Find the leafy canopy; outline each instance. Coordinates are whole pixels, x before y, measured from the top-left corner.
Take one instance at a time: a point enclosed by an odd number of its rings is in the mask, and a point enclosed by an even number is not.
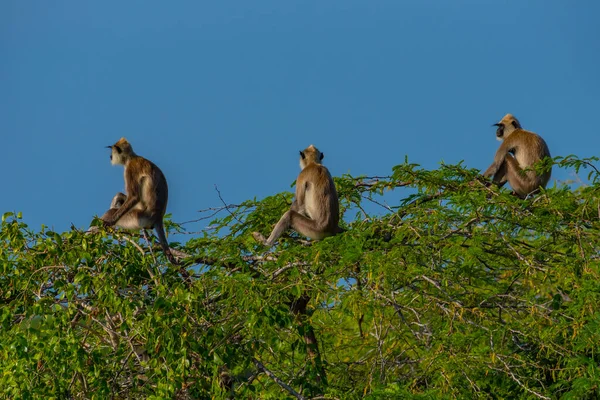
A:
[[[388,177],[336,177],[347,232],[318,242],[308,242],[291,231],[271,250],[260,246],[250,237],[253,230],[267,233],[292,202],[290,192],[223,208],[200,237],[173,246],[190,256],[184,260],[192,279],[185,280],[178,269],[168,264],[161,251],[134,234],[120,232],[88,234],[75,229],[62,233],[30,230],[18,214],[3,214],[0,239],[0,398],[273,398],[559,398],[570,399],[593,398],[600,392],[600,321],[598,172],[591,163],[598,160],[572,157],[555,159],[555,168],[590,168],[589,184],[573,190],[563,184],[523,201],[506,190],[487,186],[476,171],[457,165],[444,165],[432,172],[405,161]],[[383,194],[391,190],[406,196],[396,204],[385,204]],[[168,223],[171,230],[181,227]]]

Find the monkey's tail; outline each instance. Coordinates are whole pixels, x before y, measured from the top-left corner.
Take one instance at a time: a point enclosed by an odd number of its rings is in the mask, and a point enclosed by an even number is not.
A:
[[[181,267],[178,269],[182,276],[186,281],[190,279],[190,276],[186,269],[176,260],[171,251],[165,235],[164,226],[162,219],[154,226],[156,231],[162,248],[165,255],[171,264]]]
[[[155,229],[161,246],[165,255],[170,262],[175,265],[179,265],[179,264],[173,255],[171,251],[165,234],[163,221],[161,220],[155,224]]]

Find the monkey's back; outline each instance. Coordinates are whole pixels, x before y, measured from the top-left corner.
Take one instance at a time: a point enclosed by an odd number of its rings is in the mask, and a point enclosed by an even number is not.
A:
[[[126,167],[125,174],[128,175],[135,181],[135,176],[139,180],[136,182],[139,186],[139,190],[140,202],[147,212],[153,216],[160,215],[161,218],[165,214],[168,201],[168,187],[166,179],[161,170],[152,162],[142,157],[138,156],[131,159]],[[128,196],[134,188],[126,187]],[[126,182],[130,181],[126,177]]]
[[[305,167],[298,176],[297,183],[297,190],[299,185],[304,185],[304,211],[310,218],[318,222],[320,226],[333,229],[338,227],[339,221],[339,204],[337,194],[333,180],[327,168],[320,164],[313,163]]]

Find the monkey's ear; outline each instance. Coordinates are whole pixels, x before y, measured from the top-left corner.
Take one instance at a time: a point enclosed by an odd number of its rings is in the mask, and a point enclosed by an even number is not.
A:
[[[321,153],[320,158],[320,160],[323,160],[324,156],[324,153]]]
[[[123,151],[122,150],[119,146],[115,145],[114,148],[115,149],[116,149],[119,154]]]
[[[515,119],[514,121],[513,119],[512,124],[514,127],[514,128],[518,129],[519,127],[519,125]]]
[[[302,159],[305,159],[305,155],[303,151],[301,151],[299,152]]]

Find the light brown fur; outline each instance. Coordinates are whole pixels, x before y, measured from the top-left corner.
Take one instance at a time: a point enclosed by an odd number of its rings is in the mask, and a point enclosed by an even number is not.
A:
[[[111,146],[111,164],[116,165],[124,165],[124,172],[125,188],[127,193],[124,203],[117,208],[113,207],[123,199],[120,192],[114,197],[110,208],[101,218],[106,226],[111,226],[115,225],[127,229],[156,229],[159,241],[169,261],[175,264],[176,262],[170,251],[164,230],[163,219],[166,210],[168,199],[168,187],[166,179],[161,170],[152,162],[135,154],[130,144],[124,137]]]
[[[551,157],[549,149],[545,141],[538,134],[522,129],[520,122],[512,114],[507,114],[500,122],[494,125],[498,126],[497,137],[502,143],[496,153],[493,162],[483,175],[487,177],[492,177],[493,181],[501,186],[508,181],[514,191],[519,197],[524,198],[538,190],[540,187],[545,188],[551,176],[551,170],[539,175],[534,169],[524,170],[534,166],[534,164],[546,157]]]
[[[279,220],[268,239],[258,232],[253,233],[254,238],[265,245],[270,246],[290,227],[302,234],[314,240],[318,240],[343,232],[339,225],[339,202],[333,180],[327,168],[321,164],[323,155],[315,146],[311,145],[301,153],[300,165],[302,169],[297,179],[296,186],[295,199],[290,209]]]

